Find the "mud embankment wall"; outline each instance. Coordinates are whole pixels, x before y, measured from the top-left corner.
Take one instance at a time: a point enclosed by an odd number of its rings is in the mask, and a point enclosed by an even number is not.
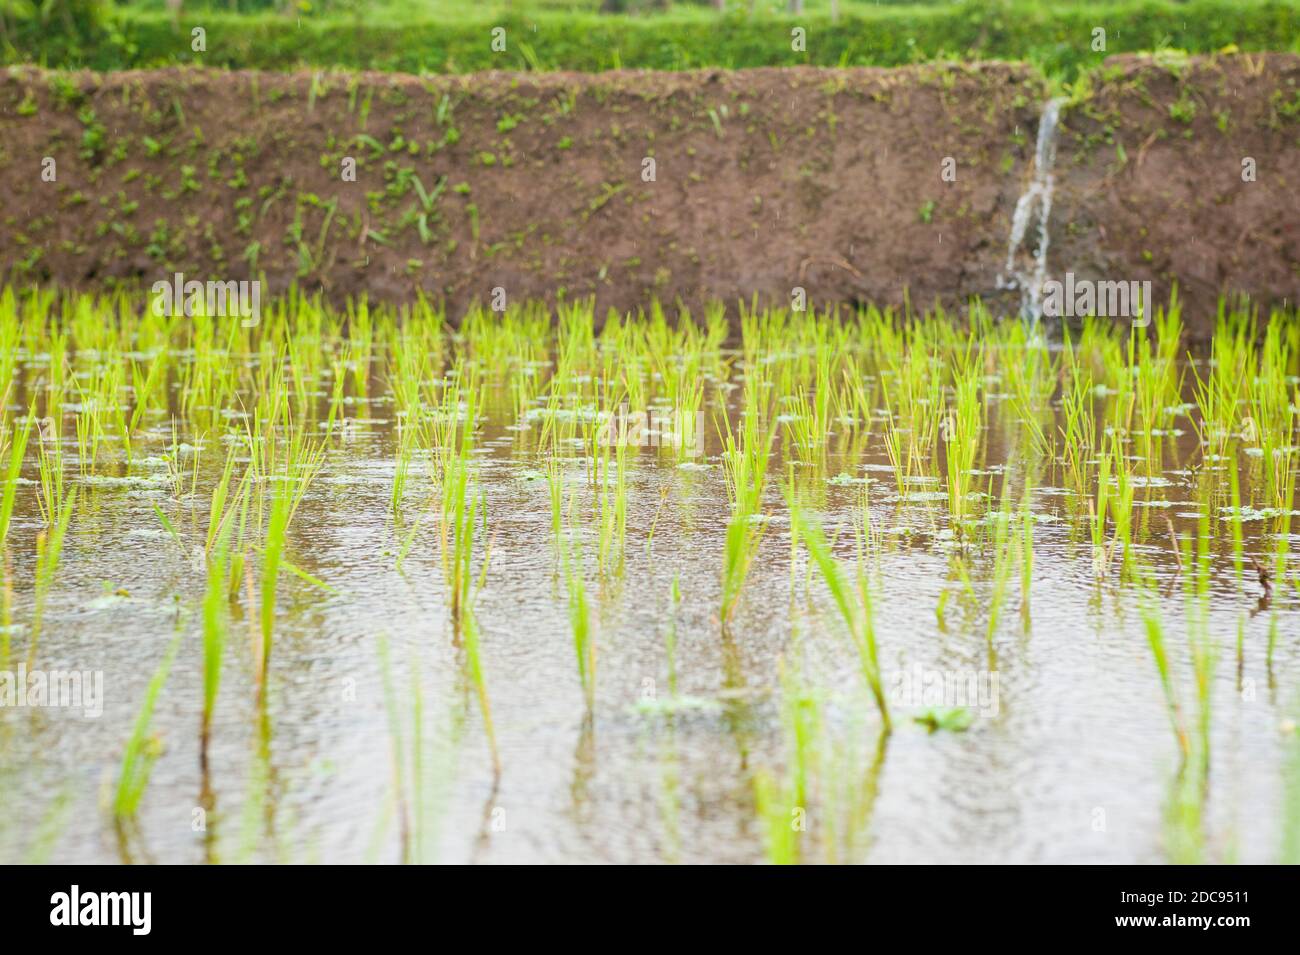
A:
[[[358,295],[401,303],[422,294],[446,300],[452,315],[501,288],[509,299],[596,296],[600,308],[635,309],[653,297],[697,307],[708,299],[785,301],[801,286],[812,301],[962,305],[973,294],[1014,309],[1013,296],[999,288],[1015,204],[1033,175],[1036,133],[1048,91],[1040,76],[1027,66],[988,65],[839,70],[804,68],[684,73],[498,74],[427,78],[388,74],[282,74],[180,70],[94,74],[15,68],[0,74],[0,267],[12,280],[88,288],[150,285],[177,272],[202,280],[266,279],[268,294],[296,283],[338,299]],[[1162,297],[1175,280],[1192,319],[1211,314],[1221,294],[1247,293],[1266,308],[1300,299],[1300,56],[1261,54],[1176,60],[1118,56],[1062,111],[1057,149],[1048,272],[1093,280],[1151,280]]]

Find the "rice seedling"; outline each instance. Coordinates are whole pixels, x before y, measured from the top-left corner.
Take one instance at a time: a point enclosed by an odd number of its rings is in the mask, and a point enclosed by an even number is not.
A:
[[[899,492],[903,493],[909,480],[927,459],[939,433],[943,407],[942,379],[935,372],[937,357],[929,349],[918,326],[912,326],[910,341],[905,346],[899,338],[887,337],[892,346],[882,357],[883,372],[881,384],[886,413],[883,437],[885,449],[894,471]]]
[[[789,786],[777,782],[771,774],[765,771],[760,771],[755,775],[754,784],[756,808],[764,830],[764,843],[768,862],[777,865],[793,865],[799,862],[798,844],[800,831],[798,815],[802,807],[794,802]]]
[[[160,738],[150,733],[153,715],[157,700],[166,682],[180,642],[179,635],[172,643],[148,685],[131,733],[126,744],[112,800],[112,811],[119,820],[134,817],[148,785],[154,764],[163,751]]]
[[[1240,486],[1237,457],[1234,450],[1227,463],[1231,512],[1229,519],[1232,534],[1234,574],[1238,589],[1243,586],[1244,556],[1244,539],[1242,521]]]
[[[857,653],[862,677],[876,704],[887,733],[891,727],[890,715],[883,686],[873,615],[873,605],[868,578],[860,553],[855,565],[856,597],[842,578],[838,564],[820,526],[806,513],[791,495],[788,499],[791,515],[792,531],[806,548],[817,566],[847,629]]]
[[[69,790],[61,790],[51,800],[32,837],[22,863],[29,865],[48,865],[55,846],[66,830],[67,822],[74,805],[72,794]]]
[[[1171,783],[1165,807],[1165,828],[1166,848],[1171,861],[1178,863],[1194,863],[1202,861],[1205,849],[1204,808],[1209,772],[1210,748],[1210,694],[1217,651],[1209,635],[1203,601],[1208,592],[1208,538],[1203,522],[1195,561],[1189,544],[1183,558],[1192,569],[1185,581],[1188,611],[1189,644],[1196,701],[1195,725],[1189,726],[1186,706],[1181,702],[1157,592],[1149,570],[1137,566],[1133,575],[1139,586],[1139,607],[1148,646],[1153,657],[1180,757],[1179,767]]]
[[[1127,458],[1124,454],[1122,442],[1118,434],[1113,434],[1111,445],[1111,451],[1116,482],[1115,492],[1110,505],[1115,529],[1111,547],[1107,554],[1107,562],[1111,554],[1117,547],[1121,556],[1121,570],[1126,573],[1131,570],[1132,562],[1131,546],[1133,525],[1134,485]],[[1104,526],[1100,532],[1104,535]]]
[[[783,659],[778,659],[778,675],[781,683],[782,721],[787,741],[787,768],[779,780],[770,773],[761,770],[754,775],[755,803],[764,831],[764,840],[768,861],[779,865],[797,864],[801,859],[801,842],[807,827],[811,775],[814,758],[813,744],[818,734],[821,717],[818,701],[786,667]]]
[[[1274,580],[1280,581],[1285,579],[1290,538],[1291,516],[1290,511],[1285,511],[1275,522],[1273,560],[1271,568],[1258,567],[1261,584],[1266,588],[1263,599],[1265,603],[1270,602],[1271,594],[1270,582]],[[1266,665],[1271,676],[1275,649],[1279,634],[1279,621],[1276,609],[1270,614],[1268,640],[1266,655]]]
[[[79,469],[82,475],[97,475],[102,446],[108,442],[110,425],[116,425],[118,438],[129,451],[129,440],[121,396],[124,386],[124,371],[114,350],[92,368],[88,387],[82,387],[80,378],[73,378],[79,392],[79,408],[76,414],[76,431]]]
[[[19,318],[17,302],[12,287],[7,286],[0,290],[0,406],[7,407],[13,392],[16,372],[18,365],[20,343],[24,324]]]
[[[249,468],[260,467],[262,483],[272,482],[276,486],[256,496],[259,511],[265,507],[265,498],[270,497],[260,552],[261,557],[259,625],[260,636],[255,648],[255,670],[258,701],[265,703],[267,681],[273,648],[277,598],[281,570],[285,569],[309,583],[322,589],[329,589],[326,585],[289,562],[284,555],[289,527],[313,479],[322,465],[324,448],[306,438],[304,428],[292,428],[284,444],[282,461],[273,418],[264,421],[259,434],[250,440],[250,446],[256,450]]]
[[[870,740],[858,710],[841,711],[835,696],[810,681],[806,669],[791,663],[786,655],[777,658],[782,745],[780,771],[762,767],[753,776],[755,804],[766,857],[772,864],[794,864],[818,860],[831,864],[861,861],[869,847],[869,829],[890,734],[879,732],[873,747],[861,745]]]
[[[602,575],[619,573],[624,565],[627,512],[627,449],[630,439],[627,419],[622,416],[614,417],[611,412],[599,438],[595,439],[597,446],[592,448],[595,465],[598,540],[597,553],[597,566]]]
[[[445,388],[442,409],[429,418],[436,437],[435,451],[440,461],[440,552],[444,583],[447,591],[453,635],[464,650],[466,671],[474,686],[479,703],[495,773],[500,773],[499,756],[481,652],[480,631],[472,607],[474,594],[484,586],[491,558],[491,542],[486,543],[476,583],[473,572],[476,534],[486,538],[488,516],[485,495],[473,485],[469,457],[479,396],[479,384],[473,379],[466,385],[459,370],[455,376],[456,388]],[[463,427],[459,423],[459,395],[463,392],[467,402]]]
[[[54,418],[46,416],[40,425],[40,442],[36,448],[36,458],[40,471],[39,495],[36,501],[40,508],[40,517],[46,526],[52,523],[64,497],[64,454],[59,442],[59,422]]]
[[[1051,456],[1054,446],[1046,422],[1050,415],[1049,402],[1056,388],[1060,358],[1053,358],[1049,351],[1030,342],[1031,331],[1020,323],[1007,323],[999,329],[1000,337],[991,328],[985,334],[992,338],[1001,337],[998,353],[1010,393],[1011,404],[1019,418],[1020,425],[1032,448],[1040,455]]]
[[[349,303],[348,314],[349,350],[353,357],[353,394],[359,398],[366,398],[369,394],[369,377],[375,349],[375,328],[368,302],[363,297],[358,303]]]
[[[346,394],[348,357],[345,346],[331,355],[330,377],[331,387],[325,425],[327,438],[333,437],[335,429],[335,422],[344,418],[343,410]],[[398,416],[409,414],[412,399],[409,393],[409,382],[403,379],[395,382],[390,382],[390,391],[393,396]]]
[[[0,494],[0,553],[3,553],[5,544],[13,514],[19,478],[33,424],[34,409],[24,419],[21,428],[14,426],[0,440],[0,460],[3,460],[4,486]]]
[[[581,561],[581,552],[576,543],[572,541],[565,553],[565,563],[564,567],[567,586],[569,620],[574,644],[579,676],[588,712],[594,709],[596,674],[596,645],[592,630]]]
[[[77,497],[77,491],[72,489],[58,501],[50,528],[38,534],[36,542],[36,563],[34,593],[34,606],[30,628],[27,659],[29,668],[34,664],[42,630],[47,602],[55,580],[66,536]]]
[[[1182,865],[1202,864],[1205,860],[1206,844],[1205,830],[1205,778],[1199,771],[1199,759],[1194,757],[1184,765],[1171,781],[1165,807],[1165,844],[1170,863]]]
[[[224,653],[228,638],[227,616],[229,601],[229,544],[235,525],[226,519],[224,500],[234,460],[233,452],[228,458],[226,468],[211,501],[208,542],[205,552],[209,555],[205,563],[207,582],[202,608],[203,686],[203,702],[200,729],[200,765],[206,770],[213,715],[220,687]],[[246,498],[248,485],[246,481],[239,487],[240,498]]]
[[[1262,496],[1267,506],[1280,510],[1290,510],[1295,499],[1296,417],[1300,404],[1300,382],[1288,387],[1288,369],[1292,361],[1291,345],[1282,338],[1282,323],[1270,322],[1261,352],[1260,368],[1249,401],[1249,415],[1242,420],[1241,437],[1248,454],[1257,454],[1262,481]]]
[[[1025,627],[1029,628],[1031,613],[1031,602],[1030,598],[1033,578],[1034,562],[1034,531],[1035,519],[1031,507],[1032,492],[1027,480],[1023,492],[1020,518],[1018,563],[1021,577],[1021,599],[1020,610]]]
[[[420,437],[420,411],[414,410],[408,413],[397,438],[396,457],[393,482],[390,494],[390,510],[395,518],[400,514],[405,495],[409,472],[415,450]]]
[[[1093,570],[1097,579],[1101,580],[1107,575],[1113,548],[1107,548],[1107,518],[1112,495],[1111,480],[1111,469],[1114,464],[1114,457],[1103,449],[1098,461],[1095,498],[1088,498]]]
[[[992,574],[992,585],[988,602],[988,622],[986,634],[986,641],[991,651],[1013,571],[1017,552],[1022,545],[1021,537],[1013,526],[1015,515],[1012,507],[1009,482],[1004,479],[1001,504],[997,512],[989,515],[992,523],[992,547],[994,563]]]
[[[875,415],[875,381],[871,380],[869,388],[867,376],[860,366],[858,357],[850,353],[844,356],[841,387],[834,392],[835,402],[834,412],[836,420],[853,429],[857,435],[864,439],[870,435]]]
[[[448,426],[437,409],[429,414],[421,403],[423,384],[430,371],[428,350],[411,329],[403,329],[402,341],[398,344],[388,378],[389,387],[398,419],[394,477],[390,497],[390,509],[395,518],[399,515],[405,495],[407,481],[414,454],[422,441],[428,440],[436,446],[443,430]],[[335,395],[332,399],[327,427],[332,430],[336,403],[340,402],[345,372],[341,361],[335,365],[334,379]]]
[[[685,350],[684,346],[674,343],[678,351],[686,352],[675,356],[672,351],[659,351],[655,345],[649,344],[651,360],[665,386],[665,397],[671,410],[667,416],[671,423],[669,435],[660,437],[659,448],[669,450],[676,461],[684,460],[693,450],[698,454],[701,449],[693,449],[696,422],[700,419],[704,390],[701,368],[702,354],[697,350]],[[635,402],[636,395],[628,394],[629,399]],[[660,347],[673,347],[665,341]],[[634,409],[645,406],[632,403]]]
[[[139,429],[145,414],[157,407],[159,395],[165,385],[169,359],[166,349],[161,349],[153,358],[144,374],[140,370],[140,363],[132,360],[131,367],[135,403],[129,420],[121,419],[121,429],[128,465],[131,460],[131,438]]]
[[[1156,316],[1154,326],[1158,340],[1154,346],[1148,334],[1141,334],[1135,326],[1130,336],[1126,380],[1133,382],[1133,421],[1127,426],[1136,436],[1147,478],[1153,478],[1159,472],[1163,454],[1163,439],[1168,431],[1164,426],[1170,409],[1180,404],[1182,377],[1175,362],[1182,332],[1179,310],[1175,299],[1170,308]]]
[[[1183,577],[1189,647],[1196,704],[1195,723],[1185,734],[1180,734],[1184,759],[1171,789],[1166,811],[1166,839],[1171,860],[1180,863],[1201,862],[1205,852],[1204,809],[1210,771],[1211,693],[1218,650],[1209,627],[1209,587],[1211,560],[1208,514],[1203,514],[1199,523],[1194,555],[1190,541],[1185,543],[1183,558],[1190,571]]]
[[[1210,365],[1206,375],[1202,377],[1195,361],[1191,361],[1194,384],[1194,395],[1200,418],[1195,423],[1205,457],[1213,461],[1224,455],[1227,443],[1236,431],[1239,418],[1239,406],[1244,396],[1245,380],[1238,370],[1255,367],[1255,324],[1252,318],[1238,313],[1228,313],[1221,308],[1212,343]]]
[[[292,501],[288,494],[273,495],[264,543],[262,550],[260,605],[260,643],[256,657],[256,679],[259,700],[265,700],[266,680],[270,665],[273,642],[278,584]]]
[[[1088,462],[1092,456],[1095,439],[1095,385],[1090,371],[1082,366],[1067,331],[1064,343],[1063,360],[1066,377],[1061,397],[1064,420],[1059,427],[1063,445],[1065,466],[1073,488],[1080,499],[1086,496],[1088,485]]]
[[[558,554],[562,543],[563,521],[563,472],[560,464],[553,454],[546,459],[544,472],[548,491],[548,497],[550,504],[552,540]]]
[[[181,415],[198,435],[217,429],[221,422],[222,410],[231,405],[242,370],[241,364],[230,359],[236,348],[237,323],[230,323],[224,341],[218,340],[219,330],[216,319],[199,314],[188,324],[188,347],[193,353],[193,359],[181,367],[179,395]]]
[[[763,387],[763,378],[756,376],[746,382],[745,405],[739,430],[733,432],[728,418],[723,418],[726,431],[722,461],[731,512],[725,535],[720,618],[724,628],[735,613],[743,586],[759,548],[766,526],[762,510],[771,445],[774,437],[774,423],[763,424],[760,393]]]
[[[473,576],[471,564],[474,550],[475,529],[480,510],[486,527],[486,508],[481,495],[475,493],[470,482],[470,466],[464,457],[457,455],[448,459],[443,466],[441,482],[442,494],[442,515],[441,548],[444,580],[448,591],[453,629],[459,636],[470,599]]]
[[[959,541],[963,539],[970,510],[970,500],[973,489],[973,473],[979,448],[983,414],[977,369],[969,348],[954,373],[956,377],[954,403],[947,408],[942,430],[945,446],[949,511],[953,533]]]
[[[494,775],[500,777],[500,760],[482,657],[479,626],[471,608],[466,612],[462,629],[462,636],[467,670],[475,689],[485,729]]]
[[[208,584],[203,606],[203,705],[200,732],[200,757],[202,765],[206,766],[213,714],[220,686],[222,661],[227,639],[226,624],[224,617],[227,600],[226,556],[223,547],[216,556],[208,570]]]
[[[402,739],[403,722],[393,684],[387,638],[381,634],[376,641],[380,659],[385,708],[388,717],[392,754],[393,782],[392,790],[399,822],[400,859],[403,864],[413,863],[414,844],[419,841],[412,833],[412,813],[407,794],[407,751]],[[420,750],[419,741],[422,715],[418,680],[413,678],[414,702],[413,732],[416,738],[411,751],[412,773],[418,788],[420,778],[419,767]],[[414,802],[419,805],[418,792]]]
[[[817,370],[817,382],[810,397],[806,388],[799,387],[787,407],[787,412],[784,416],[789,434],[798,455],[798,460],[819,472],[824,466],[827,434],[830,430],[831,405],[832,399],[828,360],[823,357],[819,362]]]
[[[664,510],[668,502],[669,496],[671,492],[668,487],[663,487],[660,492],[660,499],[646,537],[645,548],[644,548],[646,556],[652,556],[655,533]]]
[[[1172,672],[1165,632],[1163,617],[1160,611],[1158,594],[1147,570],[1140,568],[1136,574],[1139,585],[1139,607],[1145,635],[1154,660],[1174,733],[1182,758],[1186,760],[1190,749],[1190,740],[1179,701],[1179,696]]]
[[[229,535],[233,529],[232,519],[237,505],[242,509],[246,504],[252,481],[252,469],[247,469],[235,490],[237,496],[234,501],[230,500],[231,485],[237,460],[237,449],[232,445],[228,452],[220,475],[213,489],[210,500],[207,528],[204,550],[205,555],[211,553],[216,542],[221,535]],[[237,540],[237,547],[242,541],[242,528]]]

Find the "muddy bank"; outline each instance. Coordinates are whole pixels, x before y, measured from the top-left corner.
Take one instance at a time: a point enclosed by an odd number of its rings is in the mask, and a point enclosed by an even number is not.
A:
[[[957,308],[972,294],[1015,305],[999,286],[1015,204],[1033,175],[1036,132],[1048,91],[1030,67],[994,64],[885,70],[772,69],[686,73],[502,74],[425,78],[385,74],[273,74],[179,70],[93,74],[16,69],[0,74],[0,187],[5,194],[0,265],[14,279],[90,287],[147,285],[181,271],[188,278],[232,280],[264,275],[271,292],[296,283],[339,299],[364,292],[380,300],[445,297],[453,314],[501,288],[508,298],[597,296],[599,304],[627,310],[656,297],[697,306],[709,298],[787,301],[799,285],[812,301],[942,302]],[[1300,221],[1294,216],[1300,176],[1300,56],[1277,54],[1181,60],[1115,57],[1060,117],[1048,268],[1055,277],[1151,280],[1161,295],[1177,280],[1192,318],[1210,315],[1220,293],[1249,292],[1264,306],[1300,298]],[[1243,160],[1253,160],[1254,181],[1243,181]]]

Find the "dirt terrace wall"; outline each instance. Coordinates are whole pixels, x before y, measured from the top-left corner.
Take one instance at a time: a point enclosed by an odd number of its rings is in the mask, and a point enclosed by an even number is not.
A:
[[[1013,306],[998,289],[1015,202],[1029,179],[1046,84],[1028,66],[987,65],[839,70],[804,68],[684,73],[502,74],[425,78],[388,74],[269,74],[191,70],[61,74],[20,67],[0,74],[0,268],[15,278],[83,287],[147,286],[180,270],[188,278],[231,280],[264,275],[272,291],[297,283],[335,296],[408,301],[419,292],[446,299],[453,315],[499,286],[512,298],[596,295],[601,308],[633,309],[653,297],[697,306],[709,298],[789,300],[793,286],[804,286],[813,301],[943,302],[954,308],[975,294]],[[1300,298],[1300,56],[1276,54],[1160,62],[1128,57],[1111,60],[1090,97],[1063,113],[1049,263],[1053,275],[1179,282],[1192,314],[1208,315],[1222,292],[1248,292],[1266,305]],[[1255,159],[1256,182],[1242,182],[1242,158]],[[950,156],[957,181],[941,176]],[[355,182],[343,177],[355,159]]]
[[[1053,211],[1051,264],[1055,274],[1072,268],[1076,275],[1151,278],[1164,295],[1175,279],[1194,316],[1212,315],[1221,293],[1250,293],[1262,308],[1276,305],[1294,309],[1300,300],[1300,57],[1286,54],[1260,54],[1155,63],[1149,58],[1119,57],[1109,60],[1091,97],[1068,111],[1058,164],[1062,184]],[[1244,181],[1249,168],[1254,181]]]

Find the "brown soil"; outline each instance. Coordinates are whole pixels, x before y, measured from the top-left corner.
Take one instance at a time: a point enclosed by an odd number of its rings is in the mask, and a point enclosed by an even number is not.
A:
[[[23,68],[0,73],[0,186],[5,196],[0,266],[17,278],[82,287],[145,286],[181,270],[189,278],[230,280],[264,275],[271,289],[321,287],[331,296],[410,301],[418,294],[446,299],[452,316],[501,287],[510,298],[596,296],[601,308],[635,309],[654,297],[698,307],[707,299],[789,301],[793,287],[806,287],[810,300],[960,305],[972,294],[995,299],[1013,208],[1029,175],[1046,84],[1028,67],[993,64],[884,70],[766,69],[734,72],[482,75],[424,78],[387,74],[266,74],[188,70],[64,75]],[[1130,57],[1111,60],[1092,97],[1063,116],[1050,264],[1053,274],[1179,282],[1191,314],[1208,315],[1221,292],[1249,292],[1265,304],[1297,301],[1300,57],[1278,54],[1196,60],[1177,66]],[[1241,156],[1257,160],[1258,182],[1241,182]],[[57,161],[56,182],[40,176],[45,156]],[[940,177],[945,156],[956,160],[956,182]],[[356,182],[341,177],[345,156],[356,159]],[[642,178],[648,158],[655,160],[654,182]]]
[[[1058,167],[1062,185],[1053,210],[1052,271],[1059,274],[1070,268],[1078,277],[1152,279],[1158,295],[1165,296],[1174,282],[1194,317],[1213,315],[1220,294],[1249,293],[1261,307],[1295,307],[1300,300],[1300,57],[1282,54],[1156,61],[1148,57],[1117,57],[1108,61],[1093,95],[1064,118]],[[1243,159],[1254,159],[1256,181],[1243,181]]]

